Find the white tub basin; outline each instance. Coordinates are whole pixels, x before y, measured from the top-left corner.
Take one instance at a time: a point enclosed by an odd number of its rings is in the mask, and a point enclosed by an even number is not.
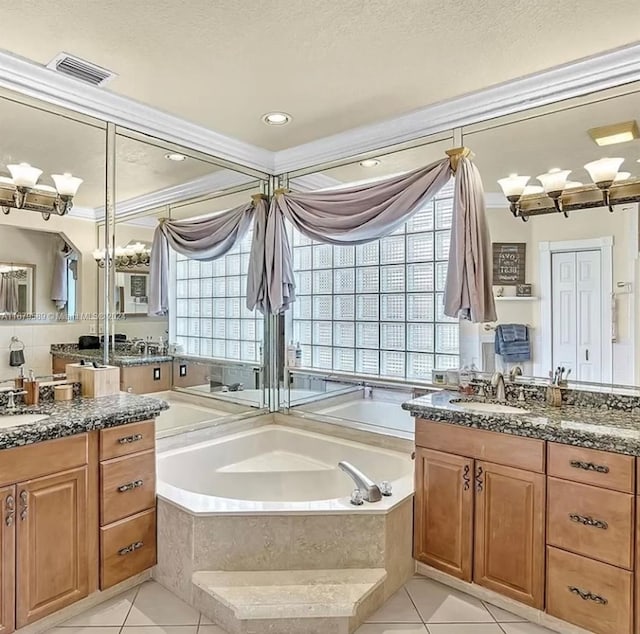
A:
[[[0,428],[7,428],[27,424],[31,424],[42,421],[49,418],[49,415],[45,414],[17,414],[15,415],[8,415],[0,416]]]
[[[458,406],[466,410],[487,413],[521,414],[527,413],[530,411],[525,409],[508,405],[492,403],[478,402],[461,402],[463,401],[454,403]]]

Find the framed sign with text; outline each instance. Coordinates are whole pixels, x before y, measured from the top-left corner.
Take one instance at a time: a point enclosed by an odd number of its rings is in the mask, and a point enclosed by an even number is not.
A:
[[[526,243],[493,243],[493,284],[504,286],[517,286],[525,283],[526,269]]]

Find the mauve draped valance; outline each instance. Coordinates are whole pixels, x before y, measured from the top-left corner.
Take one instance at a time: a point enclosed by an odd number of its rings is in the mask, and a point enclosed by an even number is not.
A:
[[[402,225],[447,183],[453,174],[449,157],[426,167],[374,183],[330,191],[310,192],[280,192],[272,199],[265,225],[254,236],[254,249],[264,257],[261,279],[255,283],[260,292],[246,298],[249,309],[256,307],[266,313],[278,314],[286,311],[296,298],[291,251],[285,227],[285,219],[305,236],[321,242],[338,245],[362,244],[389,235]],[[491,286],[490,247],[484,214],[484,194],[478,172],[467,158],[460,160],[460,174],[455,189],[453,237],[449,263],[449,275],[445,301],[449,316],[459,316],[476,321],[495,321],[495,311]]]
[[[203,260],[214,260],[228,253],[237,243],[243,239],[250,227],[255,210],[263,217],[266,213],[266,204],[262,196],[257,196],[249,203],[211,217],[199,220],[172,221],[168,220],[161,221],[154,234],[150,264],[150,290],[148,315],[166,315],[169,309],[169,247],[181,254],[192,259]]]

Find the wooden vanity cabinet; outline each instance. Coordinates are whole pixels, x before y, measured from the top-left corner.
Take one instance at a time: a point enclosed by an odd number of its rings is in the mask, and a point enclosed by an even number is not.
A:
[[[15,510],[16,486],[6,486],[0,490],[0,502],[2,510],[2,519],[0,523],[0,634],[7,634],[15,630]]]
[[[544,442],[417,419],[416,424],[416,488],[414,522],[414,558],[465,581],[472,581],[541,610],[544,603],[545,507]]]

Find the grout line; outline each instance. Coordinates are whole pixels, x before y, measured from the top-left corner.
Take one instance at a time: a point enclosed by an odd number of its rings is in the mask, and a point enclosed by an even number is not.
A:
[[[487,604],[488,603],[483,600],[481,600],[481,602],[484,608],[489,614],[492,618],[493,618],[494,622],[498,623],[497,619],[489,609],[488,610]]]
[[[119,634],[122,634],[127,620],[130,614],[142,586],[146,581],[138,585],[135,589],[135,593],[131,601],[130,607],[127,613],[119,630]]]
[[[404,590],[407,595],[417,614],[420,619],[421,622],[426,625],[426,624],[411,595],[407,589],[405,584],[402,589]]]

